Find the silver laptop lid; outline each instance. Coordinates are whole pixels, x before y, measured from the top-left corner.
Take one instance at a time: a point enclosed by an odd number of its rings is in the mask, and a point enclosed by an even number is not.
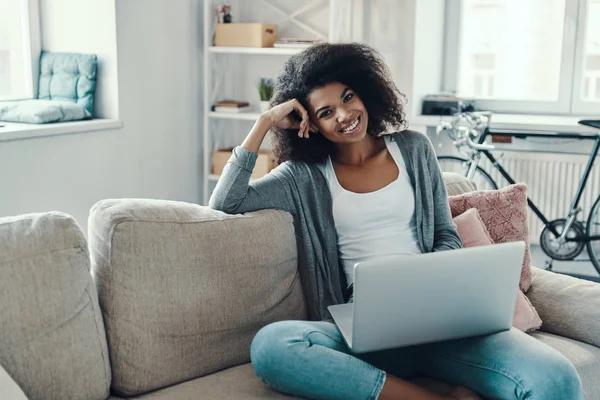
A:
[[[354,303],[352,351],[363,352],[497,332],[511,328],[525,246],[523,241],[502,244],[424,254],[416,256],[401,256],[379,259],[357,264],[355,268]]]

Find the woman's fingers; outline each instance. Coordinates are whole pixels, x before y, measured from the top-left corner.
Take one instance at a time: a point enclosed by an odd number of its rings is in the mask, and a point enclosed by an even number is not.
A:
[[[303,120],[301,123],[300,121],[300,126],[298,129],[298,137],[303,138],[307,138],[308,140],[308,129],[307,122],[306,124]]]
[[[297,99],[293,99],[294,109],[300,114],[302,119],[298,133],[298,136],[302,138],[302,137],[309,138],[309,130],[310,126],[309,125],[310,121],[308,113],[306,110]]]

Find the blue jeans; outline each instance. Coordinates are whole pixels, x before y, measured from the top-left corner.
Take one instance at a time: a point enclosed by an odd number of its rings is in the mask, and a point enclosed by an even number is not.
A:
[[[268,385],[281,392],[301,397],[316,399],[378,399],[388,373],[403,379],[409,379],[421,376],[436,378],[454,385],[467,387],[487,398],[495,399],[562,400],[583,400],[581,383],[575,368],[562,354],[532,337],[516,329],[486,336],[409,347],[355,355],[351,355],[338,329],[333,323],[304,321],[280,321],[266,326],[257,333],[251,345],[251,359],[256,374]]]

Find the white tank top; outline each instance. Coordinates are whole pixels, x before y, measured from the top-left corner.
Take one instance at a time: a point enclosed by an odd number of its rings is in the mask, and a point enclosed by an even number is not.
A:
[[[340,185],[330,158],[327,162],[326,175],[333,201],[333,216],[338,238],[338,252],[343,265],[349,287],[354,281],[354,267],[356,263],[376,258],[394,255],[412,255],[421,253],[416,232],[414,190],[410,181],[401,152],[397,145],[391,141],[391,137],[387,134],[384,138],[387,148],[397,165],[399,170],[398,178],[388,185],[376,191],[367,193],[357,193],[346,190]]]

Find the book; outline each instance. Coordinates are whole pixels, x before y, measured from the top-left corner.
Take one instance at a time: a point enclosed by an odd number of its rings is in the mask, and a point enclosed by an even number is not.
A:
[[[319,39],[301,38],[290,38],[282,37],[276,42],[283,43],[303,43],[312,44],[321,42],[323,41]]]
[[[279,48],[305,48],[309,47],[314,44],[322,42],[323,41],[319,39],[297,38],[282,38],[274,43],[274,47]]]
[[[215,103],[215,107],[225,107],[236,108],[245,107],[249,106],[249,103],[244,101],[227,100],[223,100]]]
[[[275,48],[307,48],[311,46],[313,44],[299,43],[283,43],[275,42],[274,45]]]
[[[253,107],[249,106],[237,107],[229,107],[215,106],[214,109],[215,112],[236,113],[249,112],[253,110]]]

